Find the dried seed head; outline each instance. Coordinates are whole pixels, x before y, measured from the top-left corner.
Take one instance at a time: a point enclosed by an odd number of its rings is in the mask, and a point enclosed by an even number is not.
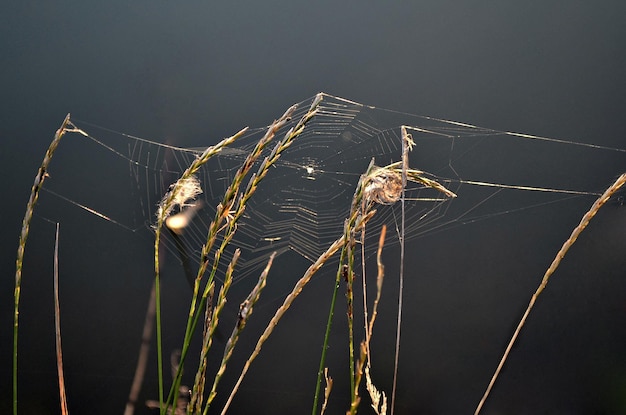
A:
[[[367,183],[364,190],[364,196],[366,200],[385,205],[389,205],[395,203],[400,199],[402,192],[402,177],[399,173],[387,168],[375,168],[367,179]]]

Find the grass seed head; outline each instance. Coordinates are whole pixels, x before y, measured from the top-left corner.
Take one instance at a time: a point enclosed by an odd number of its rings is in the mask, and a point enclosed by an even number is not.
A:
[[[202,191],[199,180],[194,174],[188,177],[183,177],[171,186],[170,185],[170,190],[164,197],[159,204],[159,208],[157,214],[160,217],[167,218],[175,207],[183,208],[191,205],[190,202],[194,200]]]

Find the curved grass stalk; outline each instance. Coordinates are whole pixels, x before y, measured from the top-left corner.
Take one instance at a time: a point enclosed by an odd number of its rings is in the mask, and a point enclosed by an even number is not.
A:
[[[67,400],[64,377],[62,353],[61,341],[60,322],[59,286],[59,268],[58,259],[59,237],[59,224],[57,221],[56,226],[55,240],[54,257],[54,304],[55,326],[55,342],[56,346],[57,368],[59,387],[60,402],[62,415],[66,415],[69,414],[67,404]]]
[[[368,335],[366,342],[370,341],[373,334],[373,327],[376,319],[378,306],[381,296],[384,277],[384,266],[382,262],[382,249],[384,244],[386,232],[386,227],[383,225],[380,236],[377,254],[377,266],[378,270],[377,277],[377,294],[372,309],[372,314],[367,327]],[[366,388],[370,396],[372,403],[372,407],[377,415],[386,414],[387,408],[387,398],[383,391],[382,393],[376,388],[371,379],[370,371],[371,365],[371,356],[368,342],[365,348],[367,361],[365,366],[366,382]]]
[[[68,113],[65,118],[60,127],[55,133],[54,137],[48,148],[35,178],[23,220],[19,242],[16,261],[15,285],[14,294],[14,317],[13,340],[13,414],[17,415],[18,389],[17,381],[18,355],[18,337],[19,315],[19,305],[21,293],[21,284],[24,253],[34,209],[39,197],[39,193],[48,175],[47,171],[50,162],[59,144],[61,139],[66,132],[75,132],[84,133],[73,125],[70,120],[70,114]]]
[[[410,134],[408,134],[405,126],[401,126],[402,146],[401,177],[401,196],[400,194],[401,208],[400,247],[400,263],[399,282],[398,305],[394,367],[390,414],[394,414],[396,392],[397,386],[397,378],[399,366],[399,357],[401,333],[401,325],[403,302],[404,264],[405,242],[405,191],[407,183],[407,174],[409,170],[408,161],[408,151],[413,148],[414,142]],[[446,188],[440,189],[438,182],[424,182],[425,186],[433,187],[445,193]]]
[[[322,379],[322,375],[327,369],[325,366],[326,354],[333,319],[336,300],[339,286],[343,275],[347,276],[351,271],[348,266],[349,265],[344,264],[346,253],[346,244],[344,243],[340,256],[339,264],[337,272],[327,320],[327,322],[319,365],[312,411],[313,415],[317,414],[318,403],[321,387]],[[344,235],[344,241],[348,241],[348,236],[347,231],[349,230],[348,221],[346,219]],[[351,385],[351,395],[353,388]]]
[[[355,385],[355,370],[354,351],[353,306],[353,299],[354,261],[354,255],[355,241],[354,232],[350,233],[348,242],[346,246],[348,253],[348,267],[346,277],[346,290],[347,308],[348,326],[349,348],[349,369],[351,393],[351,401],[354,402],[358,397],[358,391]]]
[[[538,297],[547,285],[550,277],[558,267],[561,261],[582,232],[599,210],[610,198],[610,197],[626,183],[626,173],[624,173],[597,199],[589,210],[585,214],[578,225],[572,232],[570,236],[564,243],[556,255],[552,263],[546,271],[538,288],[532,296],[528,305],[513,335],[510,340],[489,384],[475,411],[475,415],[479,414],[491,391],[500,372],[503,367],[508,356]]]
[[[213,336],[217,327],[221,313],[226,303],[226,297],[229,289],[232,283],[232,275],[236,264],[240,255],[240,250],[236,249],[226,271],[223,285],[218,295],[217,304],[213,310],[212,302],[215,286],[214,281],[209,284],[209,291],[206,304],[205,319],[205,325],[203,334],[202,347],[200,355],[200,362],[197,370],[188,412],[195,414],[200,413],[203,403],[204,388],[206,381],[206,372],[208,355],[212,342]]]

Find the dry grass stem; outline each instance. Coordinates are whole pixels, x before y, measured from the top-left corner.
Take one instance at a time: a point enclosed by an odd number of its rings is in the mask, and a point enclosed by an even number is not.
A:
[[[385,394],[377,389],[373,383],[371,379],[370,371],[370,367],[368,364],[365,368],[366,380],[366,388],[369,394],[372,401],[371,405],[377,415],[385,415],[387,411],[387,399]]]
[[[154,330],[155,306],[156,302],[155,285],[153,281],[144,323],[139,354],[136,368],[124,413],[124,415],[133,415],[135,407],[143,382],[147,365],[153,328]]]
[[[341,272],[345,273],[344,277],[346,284],[346,301],[348,326],[349,354],[349,372],[351,384],[351,402],[358,401],[358,385],[355,385],[354,347],[354,339],[353,320],[354,322],[353,307],[354,255],[356,242],[354,230],[348,228],[346,236],[348,241],[344,247],[347,258],[347,264],[343,265],[340,260]],[[334,286],[337,287],[339,283]]]
[[[61,409],[61,413],[65,415],[69,414],[67,406],[67,401],[64,378],[61,341],[60,320],[59,287],[59,269],[58,258],[59,236],[59,222],[56,225],[55,241],[54,256],[54,303],[55,325],[56,354],[57,360],[57,368],[59,385],[59,389]]]
[[[333,383],[333,379],[329,376],[328,372],[328,368],[325,368],[324,371],[325,384],[326,384],[324,391],[324,399],[320,413],[320,415],[323,415],[326,409],[328,402],[329,397],[332,389]]]
[[[390,414],[394,414],[398,369],[399,371],[399,359],[401,332],[401,325],[403,305],[404,258],[405,248],[405,191],[407,184],[409,167],[408,152],[413,148],[414,142],[411,135],[407,131],[406,127],[402,125],[401,130],[402,159],[401,162],[401,185],[400,194],[401,208],[400,243],[400,263],[399,282],[398,305],[396,332],[396,339],[393,377],[391,399],[391,405]],[[399,170],[396,166],[395,170]]]
[[[366,349],[369,363],[371,364],[371,355],[369,347],[369,343],[370,339],[373,334],[373,328],[377,315],[377,309],[381,297],[384,278],[384,265],[382,261],[382,251],[386,236],[386,225],[382,225],[379,240],[377,252],[377,278],[376,282],[377,290],[375,300],[373,304],[371,318],[367,324]]]
[[[366,328],[365,339],[360,346],[361,353],[357,366],[355,377],[357,395],[353,399],[350,410],[350,414],[355,414],[360,400],[358,396],[358,391],[364,370],[366,374],[366,386],[372,402],[372,406],[378,412],[381,402],[381,393],[374,387],[369,374],[369,370],[371,366],[371,352],[369,347],[373,331],[374,324],[377,314],[377,310],[382,291],[382,286],[384,274],[384,266],[382,262],[382,250],[384,245],[386,234],[386,227],[384,224],[381,228],[377,252],[377,266],[378,270],[377,277],[377,291],[375,300],[372,309],[371,319],[367,321],[367,316],[365,313],[365,319]],[[386,405],[386,398],[383,392],[382,397]],[[365,304],[364,309],[364,313],[367,308]]]
[[[192,389],[189,410],[190,413],[196,413],[200,411],[203,403],[204,388],[206,383],[206,372],[208,360],[208,353],[212,340],[211,331],[210,331],[213,312],[214,283],[212,283],[210,288],[205,311],[205,316],[202,340],[202,345],[200,361]]]
[[[492,378],[486,390],[475,411],[475,415],[479,414],[494,385],[497,378],[507,359],[509,354],[537,299],[546,286],[550,277],[558,267],[561,261],[582,232],[599,210],[610,198],[619,189],[626,183],[626,173],[624,173],[598,198],[592,206],[585,214],[578,225],[572,232],[570,236],[565,242],[546,271],[539,286],[531,298],[529,304],[522,317],[512,337],[509,342]]]
[[[227,294],[232,284],[234,268],[240,256],[240,250],[236,249],[232,259],[227,268],[224,279],[224,283],[219,292],[215,308],[209,318],[208,313],[205,313],[205,328],[203,338],[202,348],[200,356],[200,364],[196,375],[196,379],[193,390],[195,395],[196,405],[192,406],[192,413],[201,413],[204,389],[206,366],[209,351],[212,344],[212,340],[219,323],[219,319],[224,308],[227,302]],[[213,295],[214,289],[214,281],[209,282],[209,289],[207,299],[207,310],[209,310]],[[182,374],[182,367],[178,372]],[[211,403],[209,398],[208,403]]]

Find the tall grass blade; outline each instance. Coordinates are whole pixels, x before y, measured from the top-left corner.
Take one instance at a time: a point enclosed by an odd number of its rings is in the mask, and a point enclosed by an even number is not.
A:
[[[398,306],[395,349],[393,382],[391,400],[390,415],[394,414],[395,401],[397,385],[397,380],[399,365],[399,358],[401,334],[401,326],[403,302],[404,266],[405,242],[405,191],[407,183],[408,159],[408,152],[412,147],[414,143],[411,136],[407,133],[406,126],[401,126],[402,146],[402,165],[401,176],[402,180],[401,195],[400,199],[401,205],[400,246],[400,262],[399,283]],[[438,188],[437,182],[423,184],[436,188],[441,191],[446,192]]]

